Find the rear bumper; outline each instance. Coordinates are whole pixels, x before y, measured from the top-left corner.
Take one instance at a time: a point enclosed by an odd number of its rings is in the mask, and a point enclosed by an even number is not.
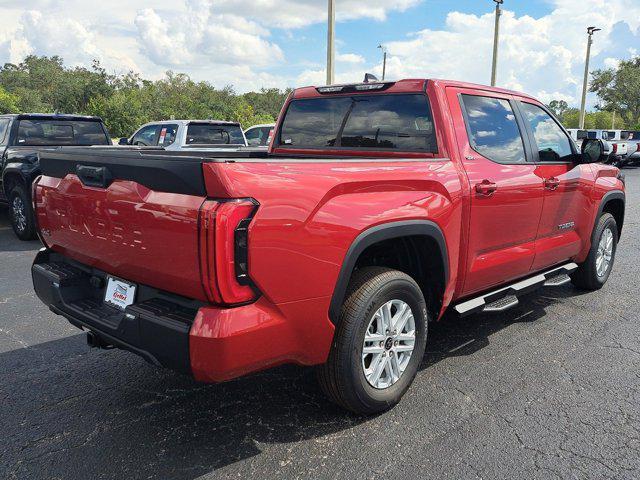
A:
[[[139,284],[135,303],[122,311],[103,303],[107,273],[76,262],[44,248],[37,255],[32,267],[33,285],[38,296],[53,312],[65,316],[74,326],[91,331],[106,343],[138,354],[150,363],[192,375],[196,380],[204,382],[220,382],[284,363],[307,365],[323,363],[326,359],[333,336],[333,327],[328,318],[327,313],[329,299],[318,299],[278,306],[272,304],[263,298],[254,304],[233,308],[219,308],[173,295]],[[303,324],[290,321],[292,317],[306,320]]]
[[[32,278],[36,294],[53,312],[64,316],[75,326],[93,332],[108,344],[136,353],[153,364],[186,373],[190,373],[189,347],[189,329],[197,311],[194,307],[150,288],[139,287],[137,303],[122,311],[103,303],[106,273],[68,260],[60,255],[44,249],[37,254],[32,267]]]

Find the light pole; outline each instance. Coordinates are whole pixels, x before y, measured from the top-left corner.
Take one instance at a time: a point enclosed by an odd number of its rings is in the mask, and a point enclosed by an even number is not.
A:
[[[377,47],[382,50],[383,54],[383,64],[382,81],[385,81],[386,71],[387,55],[387,51],[386,47],[381,44]]]
[[[584,75],[584,79],[582,97],[580,119],[579,128],[584,129],[585,120],[586,112],[586,98],[588,86],[588,81],[591,47],[593,43],[593,34],[601,29],[593,26],[587,28],[588,37],[586,58]]]
[[[497,69],[498,55],[499,39],[500,19],[502,12],[500,6],[503,4],[504,0],[492,0],[496,3],[495,18],[494,40],[493,51],[492,72],[491,77],[491,86],[495,86],[496,84]]]
[[[332,85],[335,80],[335,8],[335,0],[328,0],[328,29],[327,52],[327,85]]]

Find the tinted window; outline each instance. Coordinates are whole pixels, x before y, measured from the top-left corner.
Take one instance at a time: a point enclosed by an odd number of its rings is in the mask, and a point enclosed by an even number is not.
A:
[[[544,110],[538,106],[526,103],[521,104],[525,120],[529,122],[537,145],[540,161],[544,162],[549,161],[571,161],[573,153],[571,146],[571,141],[556,121]]]
[[[178,130],[178,125],[161,125],[159,134],[158,145],[161,146],[166,147],[171,145],[175,142]]]
[[[90,121],[43,120],[20,120],[18,126],[17,145],[39,146],[90,145],[107,145],[111,143],[105,134],[100,122]]]
[[[272,127],[257,127],[249,130],[245,133],[246,138],[249,146],[269,146],[270,134]]]
[[[7,118],[0,118],[0,145],[4,145],[6,142],[7,133],[9,124],[9,119]]]
[[[240,126],[228,125],[204,124],[192,124],[188,125],[186,145],[244,145],[245,142],[242,130]]]
[[[413,95],[355,95],[351,97],[334,97],[293,101],[288,108],[283,124],[280,140],[281,145],[297,147],[332,147],[415,150],[436,154],[437,146],[432,118],[427,96],[415,94]]]
[[[132,145],[141,146],[156,146],[157,144],[160,127],[159,125],[151,125],[142,128],[135,134],[131,142]]]
[[[263,132],[261,128],[257,127],[249,130],[245,132],[245,136],[247,140],[248,146],[259,146],[263,144]]]
[[[508,101],[501,99],[468,95],[462,95],[463,99],[470,138],[472,148],[487,158],[500,163],[519,163],[525,161],[525,152],[522,137],[512,107]]]

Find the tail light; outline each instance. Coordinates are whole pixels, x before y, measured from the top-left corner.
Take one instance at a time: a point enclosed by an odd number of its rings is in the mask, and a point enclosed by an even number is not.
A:
[[[612,153],[615,154],[617,153],[618,149],[618,144],[614,143],[612,146]]]
[[[213,303],[224,305],[236,305],[250,302],[256,299],[257,294],[249,277],[248,264],[248,240],[249,226],[258,205],[253,199],[239,199],[227,201],[206,201],[200,211],[199,227],[200,249],[200,267],[202,283],[208,298]]]

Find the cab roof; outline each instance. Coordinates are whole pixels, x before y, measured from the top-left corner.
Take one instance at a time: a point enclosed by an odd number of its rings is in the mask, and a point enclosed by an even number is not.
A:
[[[57,120],[80,121],[93,121],[102,122],[102,118],[95,116],[89,116],[70,114],[39,113],[23,113],[19,114],[2,114],[0,117],[8,117],[20,120],[24,119],[35,120]]]
[[[428,83],[432,83],[438,88],[454,87],[461,88],[466,88],[510,95],[516,95],[521,97],[534,98],[529,95],[519,92],[502,88],[483,85],[453,80],[437,79],[404,79],[396,81],[375,81],[368,83],[363,83],[345,84],[326,86],[309,86],[296,89],[293,94],[293,98],[315,98],[330,95],[337,95],[349,93],[368,93],[372,94],[379,93],[421,93],[426,91]],[[369,88],[365,90],[360,90],[360,88]],[[371,86],[379,86],[383,86],[374,88]]]

